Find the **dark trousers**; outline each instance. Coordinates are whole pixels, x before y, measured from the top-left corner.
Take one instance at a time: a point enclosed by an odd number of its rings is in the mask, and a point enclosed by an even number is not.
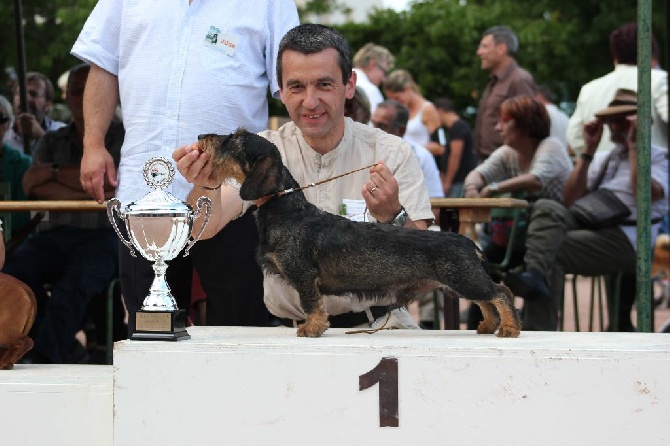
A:
[[[119,263],[121,290],[124,301],[129,314],[133,314],[140,310],[144,300],[147,296],[155,275],[152,267],[153,263],[144,258],[135,250],[136,257],[132,256],[129,249],[119,241]],[[189,310],[191,301],[191,285],[193,274],[193,268],[191,256],[183,257],[183,250],[175,258],[167,262],[166,280],[179,309]],[[128,332],[131,336],[135,332],[134,318],[130,316],[128,326]]]
[[[62,227],[51,230],[43,231],[24,241],[6,262],[3,271],[17,278],[27,284],[35,294],[38,304],[38,312],[31,334],[35,343],[35,351],[55,363],[61,363],[65,360],[76,333],[80,329],[90,301],[97,296],[103,296],[109,283],[118,275],[118,261],[117,238],[112,229],[83,229],[68,227]],[[46,296],[45,285],[49,285],[50,297]]]
[[[268,326],[271,316],[263,301],[263,275],[255,257],[259,241],[253,212],[248,212],[230,223],[213,238],[197,242],[192,249],[193,261],[207,298],[206,323],[211,326]]]

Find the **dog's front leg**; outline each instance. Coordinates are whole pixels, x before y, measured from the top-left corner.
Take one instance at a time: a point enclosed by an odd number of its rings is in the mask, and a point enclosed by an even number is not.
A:
[[[320,292],[318,286],[318,278],[304,282],[296,288],[300,298],[301,305],[306,314],[306,318],[304,323],[299,325],[297,333],[298,337],[319,337],[329,328],[328,315],[325,309],[325,303],[323,297]]]

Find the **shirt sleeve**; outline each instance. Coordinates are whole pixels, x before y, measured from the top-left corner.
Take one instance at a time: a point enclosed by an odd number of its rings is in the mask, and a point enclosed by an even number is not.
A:
[[[119,55],[120,33],[123,1],[118,0],[99,0],[86,21],[71,51],[74,56],[88,63],[94,64],[114,75],[118,75],[119,67]]]
[[[529,173],[538,178],[544,189],[550,180],[560,175],[564,169],[563,165],[559,161],[563,158],[559,152],[565,150],[557,139],[549,137],[543,140],[537,148]]]
[[[505,158],[506,160],[505,152],[512,149],[507,146],[502,146],[497,149],[481,164],[475,168],[475,171],[479,173],[483,177],[487,184],[498,181],[506,180],[509,176],[507,172]]]

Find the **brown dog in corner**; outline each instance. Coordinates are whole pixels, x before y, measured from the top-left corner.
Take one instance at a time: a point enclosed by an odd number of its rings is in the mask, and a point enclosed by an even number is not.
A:
[[[298,336],[319,337],[329,326],[323,295],[351,295],[363,299],[375,300],[388,296],[394,297],[398,304],[405,305],[427,292],[439,288],[450,295],[470,299],[481,307],[484,318],[476,331],[482,335],[497,332],[500,337],[518,337],[522,325],[513,305],[513,296],[508,288],[492,281],[487,271],[487,262],[479,248],[469,239],[459,234],[402,228],[391,225],[357,222],[321,210],[309,203],[281,159],[280,153],[273,143],[255,134],[240,130],[230,135],[203,135],[198,142],[199,148],[211,154],[213,170],[219,179],[233,178],[241,183],[240,195],[243,200],[255,201],[258,207],[256,218],[260,239],[258,261],[266,273],[279,275],[298,291],[301,305],[307,316],[305,322],[298,326]]]

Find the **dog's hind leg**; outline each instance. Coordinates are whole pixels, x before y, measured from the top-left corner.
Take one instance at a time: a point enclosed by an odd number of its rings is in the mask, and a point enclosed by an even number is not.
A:
[[[497,296],[492,299],[490,303],[495,306],[500,317],[500,328],[498,332],[498,337],[518,337],[521,330],[521,321],[517,312],[513,304],[513,295],[509,289],[505,286],[500,284],[495,284],[499,292]]]
[[[298,325],[297,335],[300,337],[319,337],[329,328],[328,315],[325,309],[325,304],[324,299],[319,290],[319,286],[318,279],[315,278],[311,283],[306,281],[300,284],[297,288],[300,298],[301,305],[306,314],[306,318],[303,324]]]
[[[495,305],[489,301],[474,301],[480,308],[482,312],[484,318],[478,325],[477,330],[476,330],[478,334],[494,334],[500,324],[500,317]]]

